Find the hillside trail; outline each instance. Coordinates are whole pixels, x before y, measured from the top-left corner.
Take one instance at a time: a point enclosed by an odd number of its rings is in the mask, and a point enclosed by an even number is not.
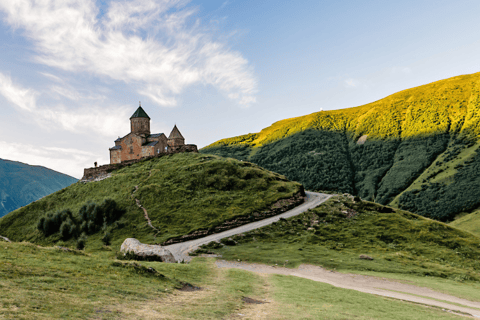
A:
[[[147,210],[142,206],[140,200],[134,197],[136,204],[144,213],[144,216],[147,222],[147,225],[153,229],[157,233],[153,236],[155,237],[160,231],[152,225],[150,218],[149,218]],[[132,197],[138,189],[140,187],[136,186],[135,185],[135,189],[132,193]]]
[[[307,191],[306,193],[307,197],[305,202],[301,205],[283,213],[269,218],[243,225],[217,234],[213,234],[205,237],[189,241],[174,244],[162,247],[171,252],[177,261],[190,261],[192,257],[189,256],[188,253],[194,251],[202,245],[214,241],[218,241],[222,239],[263,227],[273,223],[277,221],[281,218],[289,218],[300,214],[308,210],[316,207],[329,199],[332,195]]]
[[[294,276],[325,283],[341,288],[354,290],[362,292],[402,300],[415,303],[442,308],[444,311],[467,317],[480,318],[480,302],[472,301],[435,291],[429,288],[407,284],[384,278],[336,272],[316,266],[303,264],[296,269],[259,264],[220,260],[215,261],[218,268],[232,268],[245,270],[257,273],[262,275],[269,274],[276,274]]]

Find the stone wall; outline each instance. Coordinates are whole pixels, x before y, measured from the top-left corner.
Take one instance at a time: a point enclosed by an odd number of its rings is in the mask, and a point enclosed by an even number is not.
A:
[[[172,150],[155,155],[151,156],[147,156],[140,159],[129,160],[114,164],[110,164],[92,168],[84,168],[84,175],[81,180],[85,182],[94,180],[99,177],[107,174],[111,172],[131,165],[138,162],[154,158],[158,158],[169,155],[174,154],[188,152],[198,152],[197,146],[193,144],[189,144],[176,148],[171,148]]]

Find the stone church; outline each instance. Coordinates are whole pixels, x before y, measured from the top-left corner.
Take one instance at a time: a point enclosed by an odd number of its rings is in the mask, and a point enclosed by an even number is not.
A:
[[[139,107],[130,118],[131,126],[131,132],[125,136],[115,140],[115,146],[110,149],[110,164],[120,163],[125,161],[134,160],[157,155],[161,153],[170,153],[181,152],[184,147],[194,146],[196,151],[196,146],[192,145],[185,145],[185,140],[176,125],[175,125],[168,138],[162,133],[150,134],[150,118],[140,105]]]

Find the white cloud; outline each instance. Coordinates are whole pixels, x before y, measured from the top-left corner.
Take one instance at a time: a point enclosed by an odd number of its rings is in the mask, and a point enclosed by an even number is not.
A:
[[[75,149],[56,148],[40,147],[33,145],[0,141],[0,158],[27,163],[31,165],[39,165],[67,174],[77,178],[81,178],[83,174],[83,167],[90,167],[93,165],[92,161],[99,161],[99,163],[107,163],[108,159],[98,159],[95,154]]]
[[[128,117],[129,108],[125,107],[118,107],[110,108],[90,106],[84,106],[74,109],[68,109],[63,105],[59,105],[52,107],[41,107],[37,106],[37,97],[40,95],[32,89],[26,89],[17,84],[13,83],[12,79],[8,76],[0,73],[0,94],[4,96],[8,101],[39,124],[46,128],[58,128],[72,132],[86,132],[93,131],[104,136],[114,136],[113,132],[119,132],[123,127],[124,119]]]
[[[78,91],[73,88],[68,88],[64,86],[55,85],[51,85],[50,90],[51,92],[60,96],[62,96],[70,100],[77,101],[80,99],[80,95]]]
[[[15,85],[9,76],[0,73],[0,94],[2,95],[9,101],[18,107],[23,110],[33,112],[36,108],[36,98],[37,94],[34,90],[21,88]]]
[[[198,22],[192,21],[195,11],[186,7],[184,1],[174,1],[135,0],[110,3],[106,15],[100,16],[94,0],[16,0],[0,2],[0,7],[7,15],[7,22],[13,26],[25,30],[25,34],[33,41],[38,52],[36,59],[39,63],[73,72],[88,72],[97,76],[110,78],[132,85],[140,93],[149,97],[158,104],[166,106],[174,106],[176,102],[175,96],[184,91],[188,86],[196,84],[212,85],[236,100],[239,104],[248,105],[254,102],[257,84],[254,74],[246,59],[239,53],[231,50],[221,43],[212,40],[207,31],[201,29]]]

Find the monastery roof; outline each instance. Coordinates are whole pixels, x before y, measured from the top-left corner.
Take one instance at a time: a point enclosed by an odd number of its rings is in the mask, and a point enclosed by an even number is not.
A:
[[[120,146],[115,146],[109,149],[112,150],[116,150],[121,149],[123,148],[119,145]]]
[[[135,118],[146,118],[150,119],[150,118],[146,113],[140,105],[137,110],[135,112],[130,118],[130,119]]]
[[[164,133],[155,133],[157,134],[152,134],[148,137],[155,138],[157,138],[161,136],[162,135],[164,135]]]
[[[143,146],[155,146],[158,142],[159,141],[154,141],[149,143],[148,143],[145,145]]]
[[[184,139],[184,138],[180,132],[176,125],[175,125],[173,129],[168,138],[169,139]]]

